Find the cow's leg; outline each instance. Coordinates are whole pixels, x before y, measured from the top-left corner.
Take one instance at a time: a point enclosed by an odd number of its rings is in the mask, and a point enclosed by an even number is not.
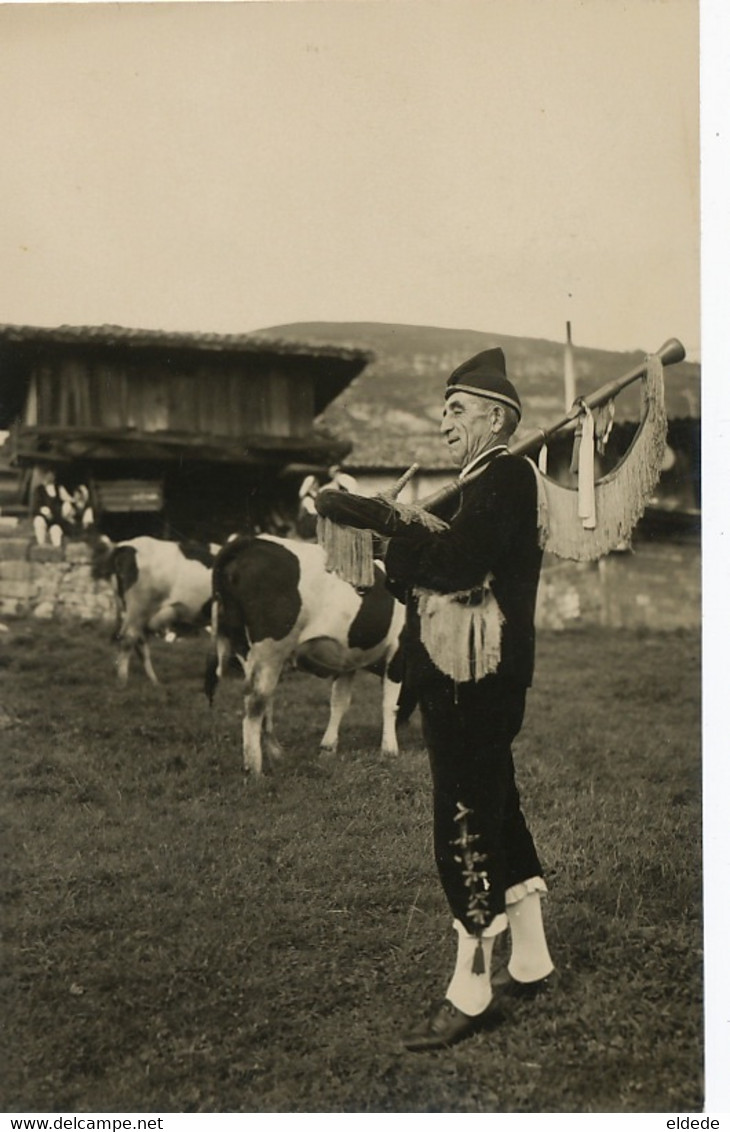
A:
[[[337,748],[340,724],[351,703],[353,684],[355,675],[354,671],[340,675],[333,680],[330,701],[330,713],[328,725],[320,744],[322,750],[335,752]]]
[[[152,683],[159,686],[159,681],[153,668],[148,640],[144,637],[137,645],[137,650],[142,660],[145,672]]]
[[[132,625],[123,623],[118,635],[118,647],[116,659],[116,667],[118,680],[121,685],[127,685],[132,653],[136,653],[142,662],[147,676],[154,685],[159,683],[152,664],[148,645],[146,640],[142,634],[136,631]]]
[[[386,755],[398,755],[398,745],[396,733],[396,724],[398,708],[398,702],[401,684],[389,678],[386,664],[386,671],[383,677],[382,686],[382,704],[383,724],[381,748],[382,753]]]
[[[274,712],[274,698],[270,699],[264,714],[262,729],[262,746],[264,757],[268,756],[271,760],[277,760],[281,758],[283,751],[281,745],[275,735],[273,718]]]
[[[128,681],[129,669],[131,654],[134,648],[134,641],[126,637],[122,636],[118,642],[118,647],[115,662],[118,680],[121,685],[125,685]]]
[[[130,661],[132,653],[136,652],[143,664],[145,672],[152,683],[158,685],[159,681],[153,668],[149,646],[146,639],[129,630],[122,629],[119,635],[116,662],[117,677],[120,684],[126,685],[128,681]]]
[[[262,735],[267,714],[271,721],[271,704],[281,671],[283,658],[263,656],[254,646],[244,663],[247,689],[244,699],[244,711],[242,725],[244,771],[258,776],[262,773],[263,767]]]
[[[246,773],[251,773],[257,776],[262,773],[263,763],[261,740],[262,723],[266,705],[263,697],[254,691],[244,697],[244,711],[242,723],[243,765]]]

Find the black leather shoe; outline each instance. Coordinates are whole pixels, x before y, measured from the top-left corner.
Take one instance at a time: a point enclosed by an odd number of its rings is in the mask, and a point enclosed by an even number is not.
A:
[[[555,975],[554,971],[544,978],[529,982],[521,982],[513,978],[506,967],[492,976],[491,982],[494,999],[510,998],[531,1001],[552,987],[555,981]]]
[[[449,1001],[444,999],[433,1011],[426,1021],[404,1039],[404,1047],[411,1051],[425,1051],[450,1047],[467,1038],[479,1031],[497,1024],[503,1017],[493,1000],[484,1011],[475,1016],[466,1015]]]

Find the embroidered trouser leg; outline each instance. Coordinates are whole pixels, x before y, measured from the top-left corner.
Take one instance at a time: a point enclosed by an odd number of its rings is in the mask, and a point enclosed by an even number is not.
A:
[[[529,879],[542,876],[542,869],[522,811],[515,779],[511,743],[520,730],[524,714],[526,689],[496,676],[489,676],[476,683],[455,685],[450,681],[433,681],[423,688],[419,697],[424,737],[429,754],[433,785],[434,821],[434,851],[440,878],[453,915],[473,934],[486,929],[498,918],[504,920],[506,890]],[[464,858],[466,847],[478,863],[470,879]],[[474,880],[474,873],[486,872],[484,880]],[[506,922],[493,926],[501,931]]]

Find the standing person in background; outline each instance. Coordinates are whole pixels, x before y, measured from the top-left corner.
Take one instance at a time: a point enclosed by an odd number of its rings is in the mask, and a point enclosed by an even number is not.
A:
[[[406,603],[405,686],[417,693],[433,782],[434,851],[438,870],[457,934],[457,960],[443,1000],[425,1021],[404,1039],[406,1048],[416,1051],[448,1047],[499,1019],[497,1004],[503,995],[532,997],[546,986],[553,967],[543,928],[541,900],[547,888],[533,839],[523,814],[515,778],[511,746],[521,727],[534,665],[534,614],[542,557],[538,529],[538,503],[535,471],[526,459],[510,455],[506,444],[520,421],[521,405],[517,392],[507,377],[503,351],[485,350],[456,369],[446,385],[441,431],[453,460],[460,468],[458,497],[439,514],[450,526],[435,533],[416,523],[396,523],[384,557],[389,586]],[[510,931],[511,952],[505,974],[493,982],[490,967],[495,936]]]
[[[297,535],[301,538],[307,540],[315,540],[317,533],[317,514],[315,504],[316,495],[325,487],[329,488],[334,487],[347,492],[356,493],[358,488],[356,479],[352,476],[341,471],[338,465],[328,467],[327,476],[323,479],[314,474],[309,475],[303,480],[299,490],[299,507],[296,524]]]
[[[351,475],[342,471],[339,465],[333,465],[328,468],[328,478],[323,486],[329,487],[334,486],[340,490],[352,493],[357,493],[358,489],[358,484],[356,479]]]

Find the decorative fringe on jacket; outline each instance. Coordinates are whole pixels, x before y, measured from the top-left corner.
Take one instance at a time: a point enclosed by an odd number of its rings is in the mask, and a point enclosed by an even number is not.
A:
[[[458,683],[478,680],[496,671],[501,655],[501,635],[504,618],[490,586],[491,579],[489,575],[480,589],[443,595],[423,588],[413,589],[417,598],[421,640],[431,659],[438,669]]]

